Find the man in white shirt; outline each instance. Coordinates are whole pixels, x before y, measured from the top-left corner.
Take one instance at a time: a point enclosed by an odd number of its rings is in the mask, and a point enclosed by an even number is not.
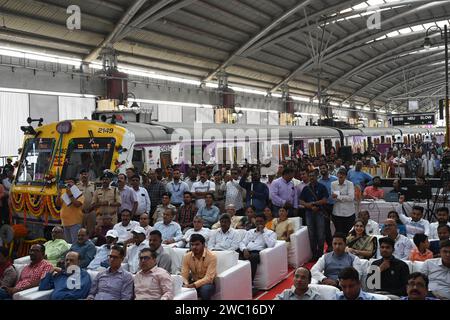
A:
[[[131,185],[137,197],[138,205],[135,215],[133,219],[138,221],[141,214],[145,213],[150,214],[151,204],[150,198],[146,189],[142,187],[140,187],[140,179],[139,175],[134,175],[131,179]]]
[[[128,263],[128,268],[130,272],[134,274],[138,272],[139,268],[139,254],[141,250],[145,248],[149,248],[148,240],[146,240],[145,229],[137,225],[132,231],[134,244],[126,250],[126,255],[124,263]]]
[[[231,228],[231,218],[229,214],[224,214],[219,218],[220,228],[211,232],[210,237],[208,244],[209,250],[228,250],[235,251],[239,248],[239,244],[241,240],[239,233],[235,229]]]
[[[412,249],[415,247],[414,243],[408,238],[398,233],[397,225],[395,220],[391,219],[387,219],[384,224],[384,235],[389,237],[395,241],[394,253],[393,254],[397,259],[408,260]]]
[[[149,224],[149,215],[147,214],[141,214],[139,221],[140,226],[145,230],[146,239],[148,239],[150,233],[153,229]]]
[[[422,273],[428,276],[429,280],[429,290],[432,294],[438,298],[442,298],[447,300],[450,299],[450,240],[445,240],[440,242],[440,252],[441,258],[430,259],[425,261],[422,267]]]
[[[408,238],[413,239],[414,235],[418,233],[424,234],[428,236],[430,232],[430,225],[428,221],[423,218],[424,208],[420,206],[413,206],[411,213],[411,217],[407,217],[403,212],[402,206],[404,202],[404,196],[400,196],[399,201],[399,205],[397,208],[397,212],[401,221],[405,225],[406,231]]]
[[[133,237],[132,233],[131,233],[134,228],[138,226],[139,226],[139,222],[135,221],[131,221],[131,213],[129,210],[125,209],[121,212],[121,217],[122,221],[113,226],[113,230],[116,230],[118,234],[118,243],[122,243],[127,244],[131,242]]]
[[[430,229],[429,237],[430,241],[432,239],[439,239],[437,229],[439,225],[448,224],[446,225],[450,226],[449,217],[449,211],[447,207],[442,207],[437,209],[437,221],[430,224],[429,231]]]
[[[344,169],[339,169],[337,176],[339,180],[331,182],[331,195],[335,202],[333,208],[332,216],[332,220],[335,226],[337,232],[347,234],[352,227],[354,223],[355,219],[355,207],[354,198],[355,192],[354,185],[351,181],[347,180],[347,171]]]
[[[225,206],[228,206],[229,204],[233,204],[238,214],[242,213],[243,209],[243,189],[239,184],[240,179],[239,177],[239,173],[237,169],[232,169],[231,172],[231,180],[226,183]]]
[[[190,247],[190,239],[193,234],[200,234],[205,238],[205,242],[206,244],[209,239],[209,237],[211,230],[203,227],[203,221],[202,217],[198,216],[194,216],[193,223],[194,227],[187,230],[182,239],[178,242],[177,241],[176,247],[181,248]]]
[[[248,230],[244,238],[239,245],[239,259],[244,260],[250,260],[251,268],[252,282],[256,274],[258,263],[259,265],[260,259],[259,252],[267,248],[271,248],[275,246],[277,240],[277,236],[275,232],[266,228],[265,227],[266,221],[266,217],[262,214],[257,214],[255,224],[257,228]]]
[[[207,169],[202,169],[200,173],[200,181],[197,181],[192,184],[191,192],[193,193],[196,198],[196,207],[199,208],[205,206],[205,197],[207,193],[215,191],[215,183],[209,180],[208,174],[206,170]]]
[[[358,217],[360,219],[361,219],[365,226],[365,230],[367,235],[380,235],[380,233],[379,224],[370,218],[370,214],[367,210],[363,210],[359,212]]]
[[[87,269],[101,271],[99,270],[105,269],[109,267],[109,254],[111,250],[112,246],[116,244],[118,240],[118,234],[116,230],[108,230],[106,234],[106,243],[98,248],[96,254],[94,258],[87,267]]]
[[[402,156],[400,152],[398,152],[398,156],[393,159],[393,161],[392,161],[395,168],[395,175],[400,177],[403,178],[405,177],[405,173],[406,159]]]

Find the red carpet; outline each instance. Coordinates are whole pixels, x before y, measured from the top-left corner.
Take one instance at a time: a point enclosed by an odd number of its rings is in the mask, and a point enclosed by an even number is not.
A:
[[[293,278],[295,269],[289,266],[288,271],[288,277],[284,280],[268,291],[258,291],[253,297],[254,300],[273,300],[276,296],[276,295],[293,286]],[[314,262],[309,262],[304,264],[304,267],[311,269],[311,267],[315,264],[315,260]]]
[[[259,291],[253,296],[253,300],[273,300],[276,296],[276,295],[293,286],[293,278],[295,270],[290,265],[288,268],[288,274],[287,278],[268,291]],[[312,261],[305,263],[303,266],[307,268],[307,269],[311,269],[316,262],[317,261]],[[327,249],[327,246],[325,243],[325,253]]]

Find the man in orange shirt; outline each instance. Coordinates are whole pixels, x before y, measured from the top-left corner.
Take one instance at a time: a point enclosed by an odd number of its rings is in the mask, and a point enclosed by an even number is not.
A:
[[[364,199],[374,199],[372,200],[384,199],[384,192],[385,191],[380,188],[381,184],[381,179],[378,175],[372,179],[372,185],[365,188],[364,191],[363,196],[364,194]]]
[[[185,254],[182,264],[181,275],[187,288],[195,288],[200,299],[203,300],[210,300],[215,291],[214,281],[216,276],[217,256],[209,250],[205,248],[205,238],[199,234],[193,234],[190,239],[190,245],[191,251]]]
[[[425,261],[433,258],[433,252],[429,250],[429,244],[428,237],[424,234],[419,234],[419,233],[414,235],[413,240],[413,241],[416,246],[416,248],[412,249],[411,252],[409,259],[411,261]]]
[[[78,238],[78,232],[81,228],[84,216],[82,208],[84,201],[84,197],[82,193],[78,198],[75,198],[71,191],[72,186],[74,186],[76,182],[76,178],[69,178],[65,180],[66,186],[63,194],[60,189],[58,189],[58,196],[56,202],[57,206],[61,206],[60,216],[62,225],[64,229],[64,237],[68,244],[72,244],[76,243]],[[67,194],[69,201],[69,205],[63,200],[63,195]]]

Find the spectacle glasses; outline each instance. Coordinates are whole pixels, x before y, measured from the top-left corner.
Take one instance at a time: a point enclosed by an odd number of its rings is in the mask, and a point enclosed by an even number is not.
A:
[[[142,256],[138,258],[140,259],[138,260],[142,261],[146,261],[152,257],[148,256]]]
[[[408,281],[407,286],[410,287],[424,288],[426,287],[425,284],[418,282],[409,282]]]

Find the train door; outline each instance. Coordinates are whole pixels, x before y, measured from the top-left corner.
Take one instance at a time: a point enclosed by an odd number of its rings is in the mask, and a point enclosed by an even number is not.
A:
[[[165,148],[161,150],[160,155],[160,166],[163,170],[167,169],[168,166],[172,166],[173,165],[171,152],[170,147],[169,148]]]
[[[304,149],[304,141],[302,140],[294,140],[294,157],[300,157],[305,152]]]
[[[143,156],[144,167],[144,171],[148,172],[150,169],[154,170],[159,167],[159,164],[160,150],[159,146],[152,146],[150,147],[145,147],[141,150],[143,150],[142,158]]]
[[[367,137],[367,146],[368,148],[372,148],[373,146],[373,144],[372,137]]]
[[[335,143],[336,154],[337,152],[338,154],[341,147],[341,145],[340,140],[336,140]]]
[[[331,149],[333,146],[331,139],[324,139],[324,145],[325,153],[326,155],[330,154]]]
[[[144,150],[142,149],[135,149],[133,150],[132,161],[133,167],[137,169],[139,173],[147,169],[144,164]]]

